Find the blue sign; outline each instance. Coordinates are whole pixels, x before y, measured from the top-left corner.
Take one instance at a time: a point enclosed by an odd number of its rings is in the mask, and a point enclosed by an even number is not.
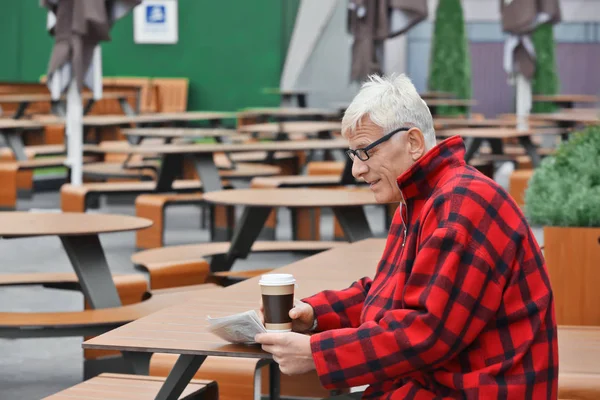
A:
[[[166,17],[166,11],[164,5],[147,5],[146,10],[146,22],[150,24],[164,24]]]

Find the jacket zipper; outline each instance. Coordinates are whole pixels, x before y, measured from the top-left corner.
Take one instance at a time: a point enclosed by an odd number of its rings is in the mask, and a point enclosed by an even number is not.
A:
[[[404,207],[406,207],[407,217],[408,219],[408,209],[402,191],[400,190],[401,195],[402,199],[400,212],[401,219],[403,226],[403,236],[402,249],[405,245],[405,244],[407,236],[407,224],[405,223],[403,213]]]

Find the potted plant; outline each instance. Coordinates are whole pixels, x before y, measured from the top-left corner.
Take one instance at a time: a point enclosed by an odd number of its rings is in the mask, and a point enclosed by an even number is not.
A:
[[[525,194],[525,212],[532,225],[544,225],[544,254],[555,298],[555,304],[558,323],[565,325],[600,325],[600,126],[591,126],[580,132],[573,134],[570,140],[561,145],[554,156],[546,158],[533,174]]]

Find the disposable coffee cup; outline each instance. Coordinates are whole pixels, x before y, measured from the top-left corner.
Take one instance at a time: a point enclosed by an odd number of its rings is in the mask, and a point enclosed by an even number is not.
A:
[[[290,332],[292,329],[292,320],[289,316],[289,311],[294,307],[294,298],[295,278],[290,274],[267,274],[261,276],[259,283],[261,290],[264,311],[265,327],[268,332]]]

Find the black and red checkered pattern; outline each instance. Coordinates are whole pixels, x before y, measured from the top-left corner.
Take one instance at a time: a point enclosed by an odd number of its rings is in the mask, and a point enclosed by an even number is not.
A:
[[[399,207],[391,226],[385,250],[374,279],[364,278],[343,291],[326,291],[304,300],[314,308],[319,332],[311,337],[311,345],[317,371],[324,387],[330,389],[370,385],[363,398],[372,399],[430,399],[437,398],[498,399],[555,399],[557,395],[558,355],[554,302],[547,271],[540,249],[520,209],[502,187],[464,163],[464,145],[460,137],[452,137],[440,143],[397,179],[406,202],[406,207]]]

